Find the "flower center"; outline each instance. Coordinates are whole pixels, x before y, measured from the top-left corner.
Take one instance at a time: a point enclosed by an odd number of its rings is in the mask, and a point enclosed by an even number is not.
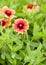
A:
[[[2,26],[5,26],[6,23],[3,19],[2,24]]]
[[[34,4],[28,4],[27,8],[32,9],[33,5]]]
[[[1,22],[0,20],[0,24],[1,26]]]
[[[11,15],[11,11],[7,10],[5,12],[6,15],[10,16]]]
[[[21,30],[23,28],[23,24],[20,23],[18,26]]]

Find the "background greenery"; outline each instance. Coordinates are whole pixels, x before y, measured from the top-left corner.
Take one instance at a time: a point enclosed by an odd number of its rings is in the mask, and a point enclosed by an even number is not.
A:
[[[4,0],[0,0],[0,8],[5,7],[3,6],[8,6],[9,8],[14,9],[16,13],[15,16],[17,16],[17,18],[12,19],[11,23],[13,23],[15,19],[20,18],[24,18],[28,20],[29,24],[29,29],[26,34],[22,35],[15,32],[14,31],[12,27],[12,25],[4,30],[3,31],[1,25],[0,28],[0,65],[46,65],[46,0]],[[22,10],[24,5],[34,2],[34,1],[38,2],[37,3],[40,7],[40,11],[39,12],[34,14],[33,12],[31,13],[29,13],[29,12],[25,10],[27,12],[23,13]],[[0,15],[0,19],[3,17],[1,13]]]

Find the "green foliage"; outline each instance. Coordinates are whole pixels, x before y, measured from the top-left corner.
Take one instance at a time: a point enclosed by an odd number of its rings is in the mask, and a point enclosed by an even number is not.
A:
[[[11,24],[11,26],[6,28],[5,27],[4,31],[0,25],[0,65],[46,65],[46,0],[0,0],[0,8],[5,7],[3,6],[8,6],[9,8],[14,9],[16,13],[15,12],[15,16],[17,16],[17,17],[12,19]],[[26,34],[22,35],[15,32],[12,27],[12,22],[13,24],[14,20],[18,19],[16,18],[20,18],[27,19],[29,23],[29,29]],[[40,11],[38,12],[34,12],[34,10],[32,10],[32,13],[27,11],[24,7],[27,3],[28,4],[35,2],[36,1],[40,8]],[[4,17],[3,14],[0,14],[0,19]],[[22,10],[26,11],[23,13]]]

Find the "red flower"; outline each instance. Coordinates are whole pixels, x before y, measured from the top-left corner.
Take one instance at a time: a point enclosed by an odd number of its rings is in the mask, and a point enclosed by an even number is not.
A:
[[[2,11],[4,15],[8,18],[13,18],[15,13],[15,11],[11,9],[10,9],[6,6],[2,8]]]
[[[34,4],[28,4],[27,7],[27,9],[32,9],[33,5]]]
[[[28,11],[32,12],[32,8],[34,8],[35,11],[39,11],[39,7],[36,3],[35,1],[33,4],[28,4],[25,6]]]
[[[24,33],[28,30],[29,26],[28,22],[26,21],[28,20],[22,19],[19,19],[15,20],[15,23],[13,25],[14,30],[19,33],[23,34]]]
[[[4,18],[0,19],[0,25],[4,28],[10,26],[11,23],[9,19],[5,19]]]

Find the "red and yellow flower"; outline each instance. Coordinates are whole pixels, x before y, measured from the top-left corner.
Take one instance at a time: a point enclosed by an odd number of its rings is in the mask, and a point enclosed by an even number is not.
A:
[[[11,23],[9,19],[5,19],[3,18],[1,19],[0,20],[0,24],[2,27],[3,28],[10,26]]]
[[[5,5],[2,9],[2,13],[8,18],[10,18],[10,19],[14,17],[15,11],[11,9],[10,9],[6,6]]]
[[[28,28],[29,28],[29,24],[28,24],[27,20],[23,19],[16,19],[14,24],[13,25],[14,30],[19,33],[23,34],[23,33],[27,32]]]
[[[34,11],[39,11],[39,7],[36,3],[35,1],[33,4],[28,4],[24,7],[29,11],[32,12],[32,8],[34,8]]]

